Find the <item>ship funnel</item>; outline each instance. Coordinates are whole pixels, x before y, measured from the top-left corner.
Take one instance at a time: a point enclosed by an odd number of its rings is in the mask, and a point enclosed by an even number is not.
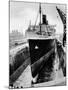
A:
[[[42,15],[42,23],[48,25],[48,21],[47,20],[46,15]]]

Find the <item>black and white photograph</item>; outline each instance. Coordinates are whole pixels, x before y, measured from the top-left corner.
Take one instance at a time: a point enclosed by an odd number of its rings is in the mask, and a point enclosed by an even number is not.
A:
[[[66,86],[66,51],[67,53],[66,38],[67,30],[66,26],[67,10],[67,6],[66,4],[56,3],[50,3],[34,2],[16,1],[11,1],[13,0],[9,1],[9,39],[9,88],[16,89],[25,88],[38,87],[42,87],[61,86]]]

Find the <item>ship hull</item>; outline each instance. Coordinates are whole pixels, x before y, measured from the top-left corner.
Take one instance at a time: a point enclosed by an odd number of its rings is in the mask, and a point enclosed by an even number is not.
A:
[[[53,64],[55,59],[55,39],[40,39],[42,40],[38,39],[29,39],[29,47],[31,62],[31,68],[32,76],[33,78],[37,76],[38,74],[37,82],[42,82],[40,81],[44,82],[42,81],[48,81],[51,77],[51,73],[53,68]],[[46,75],[47,71],[49,75],[50,74],[49,76],[48,74],[48,77]],[[48,78],[47,80],[43,80],[45,79]]]
[[[46,39],[48,40],[44,39],[39,40],[41,39],[29,39],[29,48],[30,52],[31,64],[32,64],[38,60],[48,52],[55,46],[55,42],[54,44],[55,40],[56,39]],[[37,48],[36,49],[36,47],[37,47]]]

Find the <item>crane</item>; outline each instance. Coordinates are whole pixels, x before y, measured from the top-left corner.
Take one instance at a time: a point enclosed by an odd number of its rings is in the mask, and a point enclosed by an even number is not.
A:
[[[63,46],[65,46],[66,40],[66,14],[56,6],[56,9],[59,14],[60,17],[62,21],[64,27],[63,36]]]

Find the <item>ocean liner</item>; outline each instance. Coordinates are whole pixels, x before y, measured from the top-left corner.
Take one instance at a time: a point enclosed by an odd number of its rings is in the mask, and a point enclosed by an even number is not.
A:
[[[64,50],[66,41],[66,19],[65,17],[58,7],[56,7],[56,9],[58,12],[60,16],[60,17],[62,20],[64,26],[64,30],[63,37],[61,43],[58,39],[58,35],[56,35],[56,28],[55,30],[56,25],[49,25],[47,18],[47,16],[42,14],[42,10],[41,3],[39,5],[39,16],[40,18],[39,23],[37,26],[35,21],[35,25],[33,25],[29,24],[29,26],[27,30],[26,31],[25,36],[27,39],[25,44],[21,44],[21,45],[16,47],[13,49],[12,49],[10,53],[13,55],[16,62],[12,64],[14,65],[12,66],[14,67],[10,68],[10,75],[9,79],[10,78],[9,82],[10,86],[17,88],[29,87],[34,86],[34,87],[43,86],[48,86],[61,85],[65,85],[66,83],[65,76],[66,78],[66,51]],[[15,66],[15,70],[14,68]]]
[[[32,76],[33,78],[32,83],[39,83],[46,82],[56,79],[57,75],[56,74],[59,69],[61,61],[62,63],[63,61],[63,59],[60,61],[58,53],[59,51],[59,47],[58,49],[59,44],[61,44],[57,39],[58,37],[55,33],[56,31],[54,27],[56,26],[54,25],[49,25],[48,22],[46,15],[43,15],[42,12],[41,3],[39,6],[39,11],[40,21],[39,25],[36,25],[36,22],[34,26],[30,25],[29,26],[28,30],[26,32],[26,36],[28,40],[29,44],[30,57],[31,61],[31,68]],[[62,47],[60,51],[64,51],[62,49]],[[41,19],[42,17],[42,21]],[[60,46],[61,48],[61,45]],[[63,67],[63,64],[62,65]]]

